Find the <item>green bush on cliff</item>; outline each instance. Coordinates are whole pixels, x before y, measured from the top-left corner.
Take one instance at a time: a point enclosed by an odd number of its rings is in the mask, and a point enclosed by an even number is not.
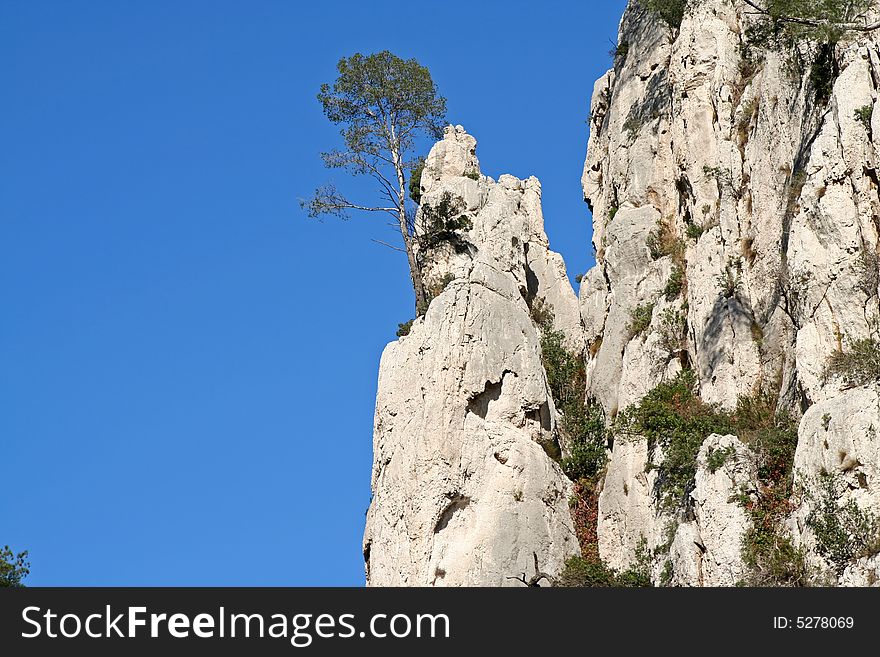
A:
[[[673,29],[679,29],[683,20],[684,15],[690,4],[689,0],[642,0],[645,7],[658,16]]]
[[[797,443],[797,422],[788,413],[779,411],[769,395],[739,398],[735,411],[728,411],[702,401],[696,391],[697,383],[693,372],[685,370],[673,380],[659,384],[638,403],[620,414],[614,426],[614,433],[647,439],[650,456],[660,456],[654,448],[662,449],[661,464],[647,466],[657,472],[654,492],[662,508],[668,512],[679,512],[688,508],[695,483],[698,453],[706,438],[713,434],[737,436],[755,455],[759,483],[758,492],[744,493],[738,499],[749,515],[752,524],[743,538],[742,555],[749,572],[744,582],[753,585],[802,586],[809,581],[803,553],[792,543],[784,524],[792,510],[793,470],[794,454]],[[719,450],[709,456],[709,470],[720,468],[732,456],[733,450]]]
[[[538,308],[539,325],[542,329],[541,344],[542,360],[555,407],[560,414],[560,428],[566,439],[570,454],[559,463],[567,476],[574,481],[581,479],[594,479],[601,471],[607,460],[605,444],[606,440],[605,422],[601,407],[594,402],[585,402],[586,372],[583,356],[573,353],[566,348],[562,332],[552,330],[552,311],[543,301],[533,304],[533,316]]]
[[[424,157],[419,157],[411,169],[409,183],[408,185],[410,198],[417,204],[421,204],[421,179],[425,167],[426,161]]]
[[[813,496],[815,505],[807,519],[807,525],[814,534],[818,551],[832,566],[838,576],[856,559],[873,556],[880,550],[880,525],[877,518],[870,512],[862,509],[851,499],[845,504],[839,503],[847,487],[838,475],[831,473],[823,473],[817,481],[818,495]]]
[[[618,571],[612,568],[598,556],[596,550],[588,551],[582,555],[571,557],[565,562],[565,566],[556,583],[560,587],[603,587],[626,588],[644,588],[653,586],[650,574],[651,560],[651,554],[647,547],[647,541],[643,538],[636,549],[634,562],[626,571]]]
[[[733,423],[730,417],[715,407],[704,403],[696,393],[696,377],[692,371],[684,370],[675,379],[660,384],[645,396],[640,402],[621,413],[617,420],[616,431],[644,438],[648,441],[649,451],[659,446],[663,451],[662,465],[652,466],[658,473],[656,492],[663,507],[670,510],[686,505],[696,474],[696,460],[699,450],[706,438],[712,434],[726,434],[735,433]]]

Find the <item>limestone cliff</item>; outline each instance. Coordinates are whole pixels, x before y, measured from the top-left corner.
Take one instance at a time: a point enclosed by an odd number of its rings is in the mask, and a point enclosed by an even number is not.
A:
[[[879,356],[878,189],[880,34],[850,35],[825,52],[807,41],[788,48],[765,48],[749,30],[755,20],[739,1],[703,0],[692,4],[680,26],[671,27],[634,0],[623,15],[614,66],[594,86],[583,191],[593,215],[596,266],[585,275],[576,299],[560,256],[550,251],[543,227],[539,181],[502,176],[498,182],[480,174],[475,141],[460,128],[450,128],[429,156],[422,179],[422,211],[452,198],[465,221],[456,240],[423,253],[425,279],[434,301],[406,336],[388,346],[382,357],[375,419],[373,489],[364,545],[369,585],[517,585],[510,577],[534,572],[534,559],[555,578],[569,558],[586,549],[582,520],[571,520],[577,491],[558,464],[570,451],[542,361],[542,324],[535,307],[545,303],[570,352],[584,355],[584,400],[596,400],[605,413],[607,462],[590,488],[599,501],[592,530],[602,562],[621,572],[641,561],[655,584],[694,586],[825,583],[862,586],[880,582],[876,516],[880,516],[880,390],[875,377],[836,375],[827,366],[862,344],[868,361]],[[707,416],[698,444],[670,430],[642,431],[652,390],[681,381],[690,382],[691,406]],[[756,554],[754,543],[769,540],[778,554]],[[673,474],[681,479],[673,504],[666,494]],[[776,573],[765,561],[778,557],[787,564]],[[818,56],[832,76],[816,76]]]
[[[443,243],[425,262],[426,284],[434,297],[425,316],[415,321],[408,335],[388,346],[381,359],[374,434],[373,500],[369,509],[364,547],[369,585],[510,585],[509,577],[534,573],[534,554],[538,554],[542,569],[554,573],[579,549],[568,505],[573,486],[541,445],[554,440],[557,416],[542,365],[539,334],[527,302],[540,296],[553,306],[558,325],[572,342],[583,341],[577,302],[560,256],[550,251],[543,226],[540,183],[534,178],[524,181],[505,175],[497,182],[479,173],[475,139],[459,128],[448,128],[445,138],[431,150],[422,178],[422,211],[445,198],[461,201],[458,212],[470,218],[471,229],[464,231],[458,249]]]
[[[616,65],[595,86],[591,110],[591,137],[583,178],[584,194],[593,211],[597,266],[586,275],[579,296],[590,352],[588,394],[597,397],[611,416],[628,407],[684,366],[694,371],[701,399],[733,410],[740,398],[764,395],[796,417],[806,411],[799,433],[794,472],[804,494],[792,497],[791,540],[807,547],[807,559],[820,564],[806,520],[815,503],[815,478],[836,473],[842,478],[839,505],[855,500],[864,511],[880,510],[880,444],[871,436],[880,419],[876,389],[842,392],[841,380],[824,376],[829,357],[861,339],[875,338],[878,325],[877,257],[879,200],[876,166],[880,116],[875,108],[880,70],[877,42],[870,34],[841,41],[826,66],[840,69],[827,91],[818,87],[810,65],[816,56],[809,43],[793,50],[766,48],[749,40],[750,20],[741,3],[709,0],[695,4],[675,31],[633,1],[623,17]],[[731,498],[742,489],[760,497],[740,441],[727,486],[705,488],[705,470],[699,466],[687,519],[673,519],[659,510],[654,493],[657,473],[646,465],[664,458],[649,452],[644,441],[617,440],[600,502],[599,539],[602,555],[615,567],[631,562],[636,544],[646,538],[653,549],[671,543],[672,582],[697,585],[733,584],[744,576],[739,548],[750,521]],[[650,324],[634,336],[630,319],[639,308]],[[711,524],[699,509],[714,506]]]

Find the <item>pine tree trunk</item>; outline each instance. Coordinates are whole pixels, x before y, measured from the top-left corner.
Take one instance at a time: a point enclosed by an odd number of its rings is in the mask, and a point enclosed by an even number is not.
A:
[[[409,236],[406,226],[405,217],[402,223],[402,230],[405,231],[404,239],[406,250],[416,302],[416,317],[424,315],[427,310],[428,304],[421,271],[418,264],[415,252],[415,237]]]
[[[428,302],[423,282],[422,275],[415,252],[416,240],[415,235],[410,235],[406,215],[406,193],[405,174],[403,170],[403,162],[399,146],[397,142],[394,126],[392,124],[390,132],[392,138],[391,149],[392,157],[398,181],[398,197],[397,201],[399,225],[407,257],[416,303],[416,318],[424,315],[427,310]]]

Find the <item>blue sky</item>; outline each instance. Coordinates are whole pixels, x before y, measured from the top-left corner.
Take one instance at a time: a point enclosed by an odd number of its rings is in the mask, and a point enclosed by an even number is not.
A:
[[[624,2],[457,2],[431,3],[162,0],[154,2],[4,0],[0,7],[0,73],[4,119],[0,125],[0,450],[0,543],[31,551],[31,585],[362,585],[360,543],[369,495],[372,420],[379,356],[399,324],[413,315],[405,258],[370,241],[394,237],[374,218],[318,222],[305,218],[296,201],[328,179],[364,199],[371,189],[322,168],[318,153],[340,144],[314,97],[321,82],[332,80],[339,57],[388,49],[426,64],[449,103],[449,119],[475,135],[484,174],[537,175],[543,182],[545,218],[552,247],[564,254],[572,277],[591,265],[589,216],[578,186],[586,148],[588,104],[594,81],[605,69]]]

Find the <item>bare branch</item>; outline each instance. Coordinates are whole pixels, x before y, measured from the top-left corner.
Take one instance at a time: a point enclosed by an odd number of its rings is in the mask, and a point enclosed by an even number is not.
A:
[[[301,200],[300,204],[303,209],[307,210],[310,217],[317,217],[324,214],[329,214],[345,218],[348,210],[352,210],[368,212],[384,212],[398,217],[398,207],[372,207],[359,204],[350,201],[336,190],[335,185],[327,184],[317,189],[313,197],[308,200]]]
[[[380,240],[372,239],[371,241],[379,245],[381,245],[398,252],[406,253],[406,250],[403,248],[397,247]]]
[[[397,205],[397,199],[392,190],[385,188],[378,190],[379,195],[387,199],[392,205]]]
[[[536,552],[533,551],[535,575],[531,577],[527,580],[525,573],[524,573],[517,577],[508,577],[505,579],[518,581],[528,587],[539,587],[541,581],[546,579],[551,586],[555,585],[555,580],[549,575],[539,570],[538,558]]]
[[[384,192],[394,204],[395,200],[394,186],[387,176],[383,173],[375,163],[371,162],[361,153],[334,150],[320,154],[327,168],[349,168],[357,175],[369,175],[380,183]],[[377,156],[371,156],[377,159],[384,159]]]

